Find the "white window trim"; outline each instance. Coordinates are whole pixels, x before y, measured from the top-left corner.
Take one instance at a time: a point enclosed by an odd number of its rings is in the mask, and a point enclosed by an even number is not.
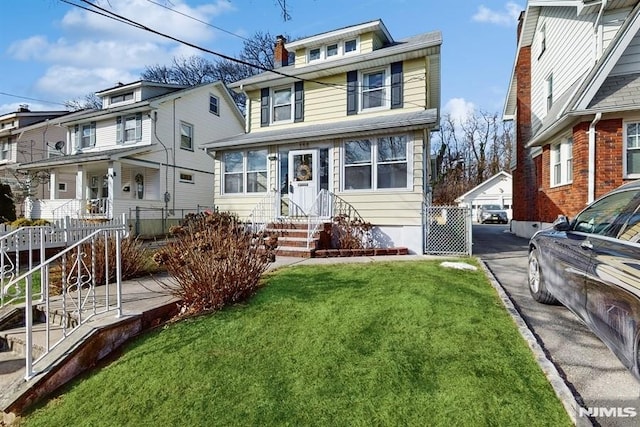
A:
[[[369,193],[376,192],[380,193],[387,192],[408,192],[413,190],[413,160],[414,156],[413,141],[409,134],[392,134],[390,135],[381,135],[369,138],[365,137],[360,139],[368,139],[372,142],[371,155],[371,160],[370,164],[372,169],[372,184],[371,188],[365,189],[349,189],[345,187],[345,169],[347,166],[345,160],[345,142],[358,140],[358,138],[346,139],[343,140],[340,147],[341,167],[340,190],[346,193]],[[407,187],[405,188],[398,187],[390,188],[377,188],[378,178],[378,170],[377,149],[379,139],[387,137],[399,137],[404,136],[406,140]],[[394,162],[384,162],[385,165]]]
[[[215,95],[210,93],[209,96],[209,112],[217,116],[220,116],[220,99],[219,97]],[[211,98],[215,98],[217,101],[217,111],[212,111],[211,106]]]
[[[543,23],[540,28],[539,31],[539,35],[540,39],[539,41],[540,51],[538,55],[538,59],[539,58],[543,55],[547,48],[547,40],[546,23]]]
[[[342,48],[341,55],[347,55],[358,54],[360,51],[361,45],[360,41],[360,37],[359,36],[355,38],[356,39],[352,38],[346,39],[339,44]],[[356,49],[353,51],[347,52],[346,49],[346,42],[351,41],[355,39],[356,45]]]
[[[550,170],[550,174],[549,178],[550,188],[558,187],[570,184],[573,182],[573,174],[569,170],[569,165],[573,166],[573,141],[571,137],[564,137],[558,142],[550,146],[550,156],[549,160]],[[555,173],[558,169],[559,176]],[[557,182],[556,184],[556,178],[558,178]]]
[[[179,143],[180,149],[188,151],[195,151],[194,144],[195,146],[194,139],[195,141],[194,134],[195,134],[194,125],[190,123],[184,121],[180,121],[179,126],[179,137],[180,135]],[[191,130],[191,136],[190,134],[191,142],[191,147],[183,147],[182,144],[182,127],[183,125],[188,126]]]
[[[545,112],[548,113],[552,108],[554,103],[553,88],[553,73],[551,73],[546,77],[545,82]]]
[[[325,59],[326,47],[327,46],[323,46],[321,47],[314,47],[308,48],[306,53],[307,57],[307,63],[309,63],[321,61]],[[314,50],[319,50],[319,57],[316,59],[311,59],[311,51],[313,51]]]
[[[386,67],[381,67],[359,71],[358,80],[358,112],[361,113],[388,110],[391,108],[391,98],[390,94],[391,82],[391,70],[390,65]],[[384,77],[383,90],[384,90],[383,105],[378,107],[364,108],[363,96],[364,92],[364,76],[370,74],[375,73],[380,71],[383,71],[385,75]]]
[[[236,172],[226,173],[225,168],[224,155],[221,159],[221,174],[220,191],[221,195],[230,197],[242,195],[263,195],[269,192],[268,191],[271,176],[271,172],[269,162],[269,151],[267,150],[267,155],[264,172],[266,170],[266,179],[267,185],[264,192],[247,192],[248,185],[247,178],[247,174],[263,171],[262,169],[258,170],[249,170],[248,165],[248,151],[261,151],[259,148],[254,150],[234,150],[229,152],[238,152],[242,153],[242,192],[225,192],[225,182],[227,174],[237,174],[241,172]]]
[[[12,159],[12,144],[10,140],[6,141],[0,142],[0,152],[2,152],[2,158],[0,158],[0,163],[7,163],[11,161]]]
[[[628,147],[627,146],[627,128],[629,124],[636,124],[640,127],[640,118],[634,120],[627,120],[623,121],[623,141],[622,145],[623,149],[622,156],[623,168],[623,179],[636,179],[640,178],[640,172],[636,173],[629,173],[628,169],[627,158]],[[640,134],[640,130],[638,133]],[[637,149],[640,150],[640,148]]]
[[[287,124],[295,122],[294,121],[295,88],[293,84],[291,85],[283,86],[272,88],[270,92],[270,124],[274,125]],[[275,92],[277,91],[284,90],[289,88],[290,92],[290,119],[286,120],[275,120],[275,112],[274,110],[275,106],[274,102],[275,98]]]
[[[179,175],[179,182],[183,183],[194,184],[195,182],[195,177],[193,173],[189,172],[180,171],[178,177]],[[183,178],[182,175],[185,175],[190,176],[190,179]]]
[[[66,193],[67,191],[67,183],[65,182],[61,182],[57,183],[58,188],[58,192]]]

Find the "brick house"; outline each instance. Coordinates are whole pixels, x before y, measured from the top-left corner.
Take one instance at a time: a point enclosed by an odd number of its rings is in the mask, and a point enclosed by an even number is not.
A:
[[[517,51],[504,111],[504,120],[514,120],[516,129],[515,162],[512,166],[514,195],[512,230],[523,237],[530,237],[539,227],[551,222],[560,214],[573,217],[589,203],[627,181],[640,178],[640,52],[640,2],[624,0],[608,1],[529,1],[519,20]]]

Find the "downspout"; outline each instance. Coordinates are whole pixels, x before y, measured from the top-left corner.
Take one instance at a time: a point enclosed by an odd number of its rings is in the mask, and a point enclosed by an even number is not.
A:
[[[157,115],[158,115],[157,111],[154,111],[153,116],[152,122],[153,126],[153,132],[155,137],[157,141],[161,144],[165,151],[165,192],[163,198],[165,205],[165,216],[168,212],[168,203],[171,198],[171,196],[168,190],[169,188],[168,182],[169,164],[169,160],[168,149],[159,137],[157,133]]]
[[[601,119],[603,113],[597,112],[593,120],[590,124],[588,132],[588,196],[587,205],[595,200],[595,162],[596,160],[595,155],[596,133],[596,125]]]
[[[215,210],[216,180],[215,168],[216,166],[215,162],[216,158],[216,151],[214,150],[210,150],[209,148],[205,148],[204,151],[209,157],[213,159],[213,169],[212,167],[214,180],[212,192],[212,205],[214,209]]]

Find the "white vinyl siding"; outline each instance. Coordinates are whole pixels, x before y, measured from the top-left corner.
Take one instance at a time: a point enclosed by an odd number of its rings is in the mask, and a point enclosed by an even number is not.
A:
[[[632,73],[636,73],[639,68],[640,70],[640,32],[634,36],[634,37],[612,70],[610,75],[616,75]]]
[[[532,104],[531,115],[533,131],[537,131],[547,113],[547,79],[553,72],[553,97],[558,100],[575,82],[577,78],[587,72],[592,66],[594,62],[594,42],[593,23],[596,15],[576,15],[576,7],[542,7],[540,14],[540,25],[544,25],[546,42],[545,53],[541,56],[540,27],[536,31],[532,45],[531,60],[531,98]],[[557,64],[564,64],[560,68]]]

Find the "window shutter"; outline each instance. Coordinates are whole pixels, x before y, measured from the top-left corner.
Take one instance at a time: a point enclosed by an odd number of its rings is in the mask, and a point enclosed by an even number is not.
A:
[[[391,108],[403,108],[403,66],[402,62],[396,62],[391,64]]]
[[[117,118],[116,135],[116,142],[119,144],[123,142],[123,120],[122,116],[118,116]]]
[[[136,116],[136,141],[140,141],[142,138],[142,113],[137,113]]]
[[[261,123],[260,121],[262,127],[269,126],[270,118],[269,114],[270,112],[269,103],[270,105],[269,95],[270,91],[269,88],[262,88],[261,91]]]
[[[352,115],[357,114],[358,105],[357,100],[358,96],[357,85],[357,71],[351,71],[347,73],[347,115]]]
[[[74,140],[76,150],[80,150],[81,146],[80,133],[80,129],[79,125],[75,125],[74,130],[74,136],[75,142]]]
[[[90,123],[91,134],[90,135],[90,146],[95,146],[96,142],[96,123],[95,121]]]
[[[295,88],[294,102],[294,122],[300,122],[304,121],[304,90],[303,92],[304,82],[302,81],[295,82],[294,90]]]

